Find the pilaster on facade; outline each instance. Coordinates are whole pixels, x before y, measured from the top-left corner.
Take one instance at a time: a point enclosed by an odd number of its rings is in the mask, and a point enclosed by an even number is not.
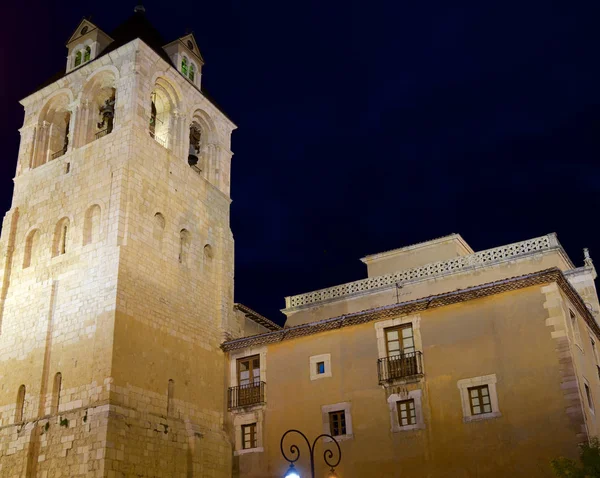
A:
[[[569,328],[565,310],[564,299],[557,283],[552,283],[541,288],[541,292],[545,297],[544,308],[549,312],[546,321],[546,326],[550,328],[550,334],[555,343],[556,358],[560,366],[559,371],[561,379],[560,385],[565,401],[565,412],[580,442],[587,440],[588,436],[582,397],[580,391],[580,385],[574,357],[574,345],[569,336]]]

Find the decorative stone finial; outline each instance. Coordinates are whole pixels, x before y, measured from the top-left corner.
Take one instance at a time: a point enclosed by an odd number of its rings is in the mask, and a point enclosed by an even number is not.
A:
[[[146,12],[145,8],[141,3],[134,8],[134,13],[142,13],[142,14]]]
[[[588,247],[583,249],[584,255],[584,262],[586,266],[592,266],[593,264],[593,262],[590,256]]]

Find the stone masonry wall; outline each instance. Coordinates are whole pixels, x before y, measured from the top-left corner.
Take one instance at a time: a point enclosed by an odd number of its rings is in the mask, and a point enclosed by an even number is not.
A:
[[[0,476],[13,477],[231,476],[231,446],[222,428],[225,407],[224,360],[219,344],[233,325],[233,241],[229,225],[229,136],[234,126],[209,102],[138,39],[86,65],[23,101],[26,110],[12,207],[5,217],[0,244],[3,260],[0,272]],[[115,129],[109,134],[84,145],[71,143],[65,155],[29,170],[40,112],[54,94],[70,98],[72,135],[81,142],[80,124],[88,107],[81,97],[91,83],[99,88],[112,85],[116,88]],[[169,150],[148,135],[149,100],[155,76],[168,77],[180,95],[173,135]],[[196,171],[187,166],[187,129],[193,115],[202,115],[210,127],[205,151],[209,171]],[[69,225],[65,253],[54,256],[57,222],[66,217]],[[99,228],[94,228],[94,239],[89,243],[85,217],[94,204],[100,208]],[[19,386],[26,385],[23,418],[16,421]],[[27,239],[35,229],[40,229],[28,268]],[[63,375],[58,404],[53,383],[58,371]],[[155,214],[160,211],[166,221],[157,236]],[[187,230],[185,250],[181,250],[181,229]]]

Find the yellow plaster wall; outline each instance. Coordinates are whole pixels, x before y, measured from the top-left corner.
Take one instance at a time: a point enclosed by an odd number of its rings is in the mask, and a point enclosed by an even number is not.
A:
[[[342,402],[351,402],[354,438],[341,443],[344,459],[338,473],[342,477],[434,476],[485,477],[518,476],[551,476],[549,461],[559,455],[576,456],[580,425],[566,413],[568,402],[562,387],[561,361],[551,329],[546,323],[548,312],[544,305],[546,299],[540,287],[536,287],[427,311],[421,314],[420,329],[423,345],[424,381],[405,387],[422,389],[425,430],[392,433],[386,391],[379,386],[376,365],[378,354],[374,323],[368,323],[269,345],[267,353],[267,404],[264,413],[265,452],[237,457],[239,476],[274,477],[283,475],[286,467],[279,450],[279,439],[287,428],[299,428],[312,438],[322,433],[321,406]],[[496,373],[499,406],[502,417],[464,424],[457,380]],[[310,382],[308,365],[310,355],[331,353],[333,377]],[[300,464],[306,474],[306,450]],[[320,464],[317,477],[326,471]]]

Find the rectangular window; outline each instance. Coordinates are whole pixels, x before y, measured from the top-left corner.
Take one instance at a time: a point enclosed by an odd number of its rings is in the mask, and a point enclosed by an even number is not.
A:
[[[412,425],[416,424],[416,420],[415,403],[413,399],[409,400],[397,401],[398,413],[398,420],[400,426],[405,426]]]
[[[253,424],[242,425],[241,431],[242,433],[242,449],[252,449],[257,447],[256,438],[256,423],[251,423]]]
[[[472,387],[468,388],[469,398],[471,410],[471,415],[478,415],[492,412],[488,385],[484,385],[482,386]]]
[[[585,392],[587,399],[589,407],[592,411],[594,410],[594,406],[593,403],[590,389],[587,383],[584,383]]]
[[[330,429],[330,433],[333,437],[338,436],[346,435],[346,427],[345,410],[329,412]]]
[[[325,372],[325,362],[319,362],[316,364],[317,370],[317,374],[324,374]]]
[[[387,355],[390,357],[406,354],[410,354],[415,352],[414,338],[412,324],[406,324],[401,326],[388,328],[385,331]]]
[[[238,360],[238,385],[243,386],[260,385],[260,357],[257,355],[255,356],[243,358]]]

